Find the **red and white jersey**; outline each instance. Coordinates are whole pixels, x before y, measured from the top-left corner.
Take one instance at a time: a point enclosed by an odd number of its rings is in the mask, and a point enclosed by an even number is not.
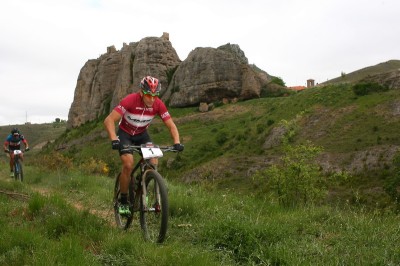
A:
[[[148,127],[155,116],[155,115],[159,115],[162,120],[165,121],[171,118],[171,117],[164,103],[157,97],[154,102],[152,107],[146,107],[141,97],[140,93],[132,93],[122,99],[118,106],[115,107],[114,110],[121,114],[122,118],[120,122],[119,127],[126,132],[131,135],[137,135],[143,133]]]

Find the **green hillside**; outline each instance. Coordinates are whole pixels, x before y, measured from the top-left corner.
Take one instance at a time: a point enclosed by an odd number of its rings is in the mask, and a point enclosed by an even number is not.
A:
[[[35,124],[26,124],[16,125],[0,126],[0,130],[1,134],[0,136],[3,142],[10,133],[13,128],[18,128],[23,135],[25,136],[29,143],[32,151],[41,151],[41,148],[46,144],[55,141],[61,134],[65,132],[66,128],[66,122],[58,122],[60,123],[53,122],[55,123]]]
[[[339,77],[329,80],[321,84],[325,85],[329,84],[340,83],[353,83],[361,80],[362,79],[372,75],[380,74],[391,71],[395,70],[400,69],[400,60],[389,60],[389,61],[377,64],[377,65],[366,67],[362,69],[354,71],[350,73],[344,73]]]
[[[112,209],[114,178],[121,168],[117,152],[113,151],[102,124],[104,117],[67,131],[64,125],[18,126],[37,149],[26,159],[24,166],[26,177],[24,183],[16,182],[8,176],[7,160],[0,161],[0,189],[1,223],[0,265],[152,265],[400,265],[400,249],[395,244],[400,237],[400,205],[398,199],[400,195],[400,135],[400,89],[382,90],[367,90],[361,95],[354,92],[354,83],[339,83],[311,88],[283,97],[269,97],[217,106],[211,111],[202,114],[195,108],[169,109],[179,129],[185,150],[178,154],[166,154],[160,161],[159,170],[166,179],[170,203],[169,227],[165,243],[158,245],[142,242],[138,217],[134,219],[133,228],[126,231],[118,230],[115,225]],[[160,120],[156,119],[149,130],[154,142],[161,145],[172,144],[169,134]],[[4,135],[11,129],[2,127]]]
[[[291,139],[291,145],[310,143],[322,148],[322,152],[316,159],[323,172],[345,171],[354,176],[352,183],[330,189],[336,193],[340,190],[344,197],[351,197],[352,188],[346,186],[360,186],[358,193],[368,202],[378,197],[381,205],[388,204],[389,199],[383,188],[400,144],[400,138],[397,130],[400,126],[398,111],[400,90],[393,90],[369,94],[361,97],[354,94],[351,85],[332,85],[324,87],[315,87],[288,97],[270,98],[262,98],[220,106],[207,113],[199,113],[196,108],[174,109],[170,110],[179,129],[186,151],[173,158],[167,154],[160,167],[168,177],[181,182],[207,184],[221,189],[234,188],[243,191],[253,189],[254,185],[251,181],[256,171],[262,171],[273,164],[278,164],[284,151],[279,135],[274,135],[282,126],[282,121],[294,124],[295,131]],[[69,157],[78,165],[93,158],[107,164],[110,176],[114,176],[120,169],[119,157],[110,148],[110,144],[103,127],[102,118],[65,133],[44,151],[60,150],[63,155]],[[154,142],[160,144],[171,144],[169,134],[159,119],[149,128]],[[380,187],[379,193],[371,194],[371,188]]]

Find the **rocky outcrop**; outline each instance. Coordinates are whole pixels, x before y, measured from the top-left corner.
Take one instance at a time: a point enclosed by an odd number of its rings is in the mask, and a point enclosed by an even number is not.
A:
[[[98,59],[90,60],[84,65],[79,74],[73,102],[70,109],[68,119],[68,128],[76,127],[105,115],[125,96],[130,93],[138,90],[138,85],[142,77],[149,75],[157,77],[162,85],[161,96],[163,100],[173,107],[179,107],[198,106],[201,102],[208,103],[219,102],[223,99],[230,101],[234,99],[243,100],[260,97],[262,90],[268,87],[267,85],[271,78],[266,72],[257,70],[254,66],[248,64],[248,60],[238,45],[229,43],[218,48],[195,48],[182,63],[170,42],[168,33],[164,33],[162,37],[147,37],[136,43],[124,44],[121,51],[117,51],[114,46],[109,47],[106,54],[101,55]]]
[[[165,99],[169,99],[170,106],[175,107],[197,106],[201,103],[211,103],[225,100],[232,101],[233,99],[245,100],[259,97],[262,90],[268,87],[271,78],[265,71],[258,71],[253,65],[249,65],[243,51],[235,44],[227,44],[216,48],[197,48],[190,53],[187,59],[182,62],[176,71],[174,75]]]
[[[97,59],[88,61],[82,68],[79,74],[75,91],[73,102],[69,111],[67,128],[76,127],[93,120],[108,113],[123,97],[132,92],[138,90],[138,86],[142,77],[149,75],[155,76],[160,79],[162,84],[168,84],[168,74],[179,65],[181,61],[171,44],[166,33],[161,38],[153,37],[147,37],[136,43],[124,44],[121,50],[117,51],[113,46],[107,48],[107,53],[102,55]]]
[[[181,63],[174,74],[168,93],[172,95],[169,98],[170,106],[175,107],[197,106],[201,102],[213,102],[220,101],[224,98],[233,99],[231,98],[247,99],[259,97],[262,84],[257,78],[257,73],[248,65],[240,61],[233,53],[219,49],[211,48],[197,48],[189,54],[187,59]]]
[[[395,69],[397,70],[394,70],[383,73],[372,75],[370,75],[361,80],[360,82],[375,82],[385,86],[390,89],[396,89],[400,88],[400,69]]]

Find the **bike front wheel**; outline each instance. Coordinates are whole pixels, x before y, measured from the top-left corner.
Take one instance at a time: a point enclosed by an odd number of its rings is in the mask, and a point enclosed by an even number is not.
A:
[[[156,170],[148,170],[145,174],[145,183],[146,189],[145,193],[141,195],[140,202],[140,222],[144,237],[148,241],[156,243],[162,243],[165,239],[168,223],[168,198],[166,185],[161,175]]]
[[[125,230],[129,228],[132,222],[133,218],[133,208],[132,206],[134,198],[134,185],[132,177],[129,184],[128,196],[128,199],[130,203],[130,207],[131,215],[122,215],[119,213],[120,197],[121,192],[120,191],[120,174],[118,174],[115,182],[113,200],[113,205],[115,220],[118,227]]]
[[[17,162],[14,165],[14,176],[15,180],[19,180],[19,181],[23,182],[23,168],[21,163]]]

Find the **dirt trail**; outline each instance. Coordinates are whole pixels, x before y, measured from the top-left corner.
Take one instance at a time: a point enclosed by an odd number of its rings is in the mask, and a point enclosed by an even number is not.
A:
[[[107,222],[111,226],[116,227],[115,221],[114,219],[114,215],[111,202],[109,208],[92,208],[96,206],[85,206],[80,202],[75,201],[69,198],[64,198],[68,203],[76,209],[80,211],[84,211],[88,210],[92,214],[102,219]],[[4,194],[11,198],[16,200],[27,201],[30,199],[30,195],[23,193],[18,193],[11,191],[4,190],[0,190],[0,194]],[[35,187],[31,186],[30,188],[41,195],[46,197],[50,196],[53,192],[49,189],[40,187]],[[15,182],[10,177],[9,182]]]

